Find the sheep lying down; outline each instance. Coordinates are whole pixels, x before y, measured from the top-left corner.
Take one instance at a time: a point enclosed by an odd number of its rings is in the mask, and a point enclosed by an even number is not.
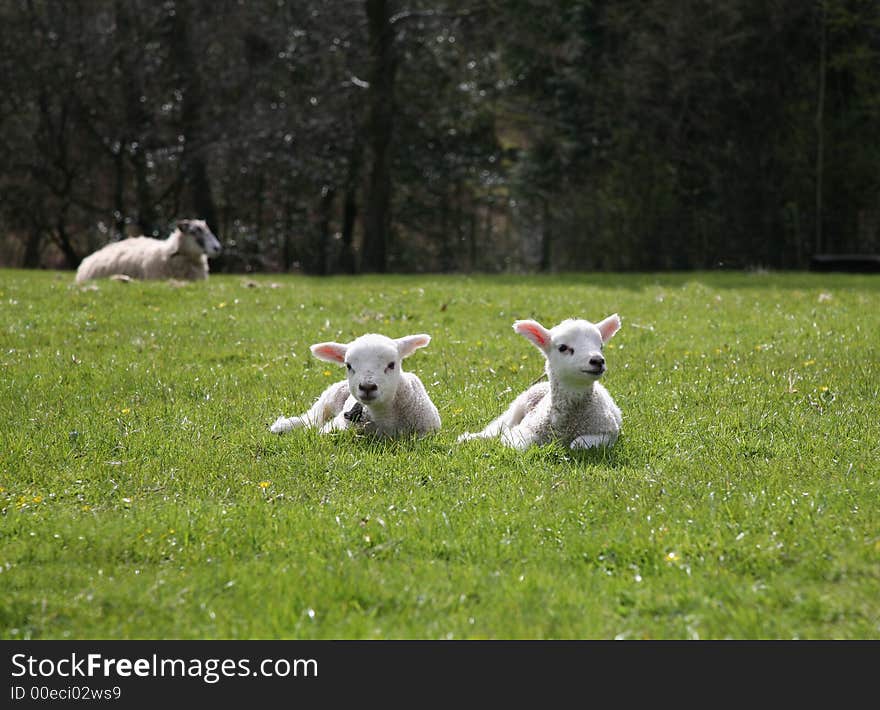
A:
[[[568,319],[549,330],[534,320],[517,320],[513,329],[531,342],[544,354],[548,381],[535,384],[517,397],[505,412],[491,422],[480,432],[463,434],[457,440],[464,441],[479,438],[500,437],[502,443],[513,448],[522,449],[555,441],[572,448],[584,448],[614,445],[621,431],[622,415],[611,396],[597,380],[606,372],[606,363],[602,352],[604,344],[619,330],[621,323],[616,313],[596,324],[583,320]]]
[[[415,374],[402,371],[402,360],[430,342],[430,336],[423,334],[393,339],[377,334],[366,334],[347,344],[329,342],[312,345],[311,352],[321,360],[345,366],[347,370],[347,379],[332,385],[325,390],[310,409],[297,417],[279,417],[269,428],[273,433],[284,433],[298,427],[319,428],[322,434],[349,428],[384,436],[395,436],[411,434],[423,435],[440,429],[441,423],[439,414],[421,381]]]
[[[91,279],[125,276],[135,279],[159,279],[202,280],[208,277],[208,258],[218,255],[222,245],[203,220],[180,220],[169,237],[164,240],[141,236],[110,243],[84,259],[77,270],[76,281],[81,282]]]

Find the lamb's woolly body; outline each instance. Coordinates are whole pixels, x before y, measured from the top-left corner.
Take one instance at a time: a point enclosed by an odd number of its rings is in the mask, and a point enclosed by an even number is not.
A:
[[[521,394],[510,407],[511,415],[499,417],[498,428],[504,443],[519,449],[522,442],[528,445],[543,445],[556,441],[565,446],[570,446],[578,439],[586,435],[600,438],[608,445],[613,444],[618,437],[622,422],[621,412],[604,386],[595,381],[587,392],[571,392],[549,382],[542,382],[533,386]]]
[[[424,339],[418,343],[401,347],[392,380],[393,394],[389,399],[366,401],[362,395],[355,397],[352,393],[356,375],[328,387],[309,410],[297,417],[279,417],[269,429],[275,433],[283,433],[298,427],[318,427],[322,434],[351,428],[374,435],[393,437],[410,434],[423,435],[439,430],[441,425],[439,413],[418,376],[408,372],[403,372],[399,362],[418,347],[423,347],[431,339],[427,336],[409,336]],[[383,363],[391,351],[391,343],[395,343],[394,350],[398,352],[398,344],[408,339],[394,340],[371,334],[360,338],[347,346],[337,346],[352,352],[357,349],[360,353],[382,352],[378,360]],[[359,403],[363,409],[359,417],[347,416]],[[321,344],[311,347],[314,354],[326,360],[318,351],[322,346],[335,344]]]
[[[135,279],[156,279],[205,280],[209,274],[208,257],[204,250],[187,241],[186,237],[178,227],[164,240],[147,237],[132,237],[108,244],[84,259],[77,270],[76,282],[119,275],[125,275]],[[213,241],[212,254],[219,252],[219,243],[204,225],[205,231]]]
[[[390,406],[364,405],[362,417],[354,422],[344,417],[358,402],[350,393],[348,382],[344,381],[335,384],[341,386],[332,401],[338,402],[342,394],[346,393],[346,398],[331,421],[325,423],[322,428],[322,433],[353,427],[365,433],[392,437],[410,434],[422,435],[438,430],[441,424],[438,410],[431,401],[421,380],[413,373],[404,372],[395,397]]]
[[[480,432],[460,435],[459,441],[500,436],[503,444],[519,449],[556,442],[572,448],[613,445],[619,437],[622,423],[622,414],[605,387],[593,379],[604,373],[604,359],[598,351],[585,353],[588,362],[598,363],[596,373],[590,373],[587,381],[572,380],[571,372],[563,373],[558,365],[559,357],[553,350],[560,343],[554,343],[551,337],[555,331],[565,333],[563,340],[586,334],[578,344],[578,351],[593,337],[598,348],[619,328],[619,319],[615,314],[596,326],[586,321],[565,321],[550,332],[532,321],[517,322],[516,327],[521,323],[534,324],[542,333],[539,337],[528,327],[517,331],[530,339],[545,353],[548,381],[535,384],[517,397],[505,412],[491,422]],[[536,342],[536,338],[546,338],[546,342]]]

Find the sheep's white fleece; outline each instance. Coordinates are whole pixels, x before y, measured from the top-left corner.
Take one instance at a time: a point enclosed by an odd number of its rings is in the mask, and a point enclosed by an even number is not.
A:
[[[426,346],[430,339],[427,335],[411,336],[394,340],[378,334],[367,334],[346,345],[325,343],[312,346],[312,352],[321,359],[347,365],[349,369],[349,378],[328,387],[309,410],[296,417],[279,417],[269,428],[273,433],[283,433],[298,427],[319,427],[322,434],[354,427],[366,433],[391,437],[409,434],[423,435],[439,430],[441,425],[439,413],[418,376],[412,373],[402,371],[401,361],[417,348]],[[378,388],[375,399],[366,399],[361,385]],[[389,369],[391,361],[395,365]]]
[[[502,443],[513,448],[522,449],[555,441],[572,448],[582,448],[613,445],[618,439],[622,424],[622,413],[606,389],[597,380],[605,371],[604,357],[600,353],[602,344],[609,339],[620,326],[619,317],[615,314],[597,325],[581,320],[567,320],[549,331],[533,321],[517,321],[514,327],[538,346],[547,357],[546,370],[549,381],[535,384],[517,397],[505,412],[491,422],[480,432],[462,434],[459,441],[500,436]],[[569,356],[558,352],[560,346],[576,351]],[[585,363],[596,363],[588,366],[596,372],[589,372],[580,366]],[[569,342],[577,342],[577,348],[570,348]]]
[[[202,280],[207,278],[209,271],[207,251],[213,256],[221,250],[219,242],[202,221],[187,221],[192,227],[183,226],[183,229],[204,229],[202,236],[206,243],[202,246],[194,240],[194,236],[181,230],[182,223],[164,240],[141,236],[110,243],[84,259],[77,270],[76,282],[122,274],[137,279],[159,279]]]
[[[616,442],[622,425],[622,414],[605,387],[595,381],[587,391],[574,394],[549,382],[541,382],[531,387],[516,398],[505,413],[489,424],[481,433],[461,435],[460,440],[492,437],[500,435],[503,443],[514,448],[526,448],[532,445],[543,445],[556,440],[563,445],[578,448],[601,445],[609,446]]]

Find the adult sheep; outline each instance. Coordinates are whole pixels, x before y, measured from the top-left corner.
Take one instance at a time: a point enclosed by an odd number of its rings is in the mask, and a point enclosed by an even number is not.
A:
[[[92,279],[122,275],[137,279],[161,279],[202,280],[208,277],[208,258],[218,255],[222,248],[218,239],[210,230],[205,221],[184,219],[177,222],[175,229],[168,238],[163,240],[141,236],[110,243],[84,259],[77,270],[76,281],[81,282]]]

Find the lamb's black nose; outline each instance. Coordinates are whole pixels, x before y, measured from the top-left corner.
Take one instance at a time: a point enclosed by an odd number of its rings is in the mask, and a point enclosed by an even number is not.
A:
[[[589,364],[594,367],[599,368],[603,367],[605,363],[604,357],[600,355],[594,355],[589,359]]]
[[[358,389],[364,393],[367,394],[375,392],[378,390],[378,385],[371,383],[362,383],[358,385]]]

